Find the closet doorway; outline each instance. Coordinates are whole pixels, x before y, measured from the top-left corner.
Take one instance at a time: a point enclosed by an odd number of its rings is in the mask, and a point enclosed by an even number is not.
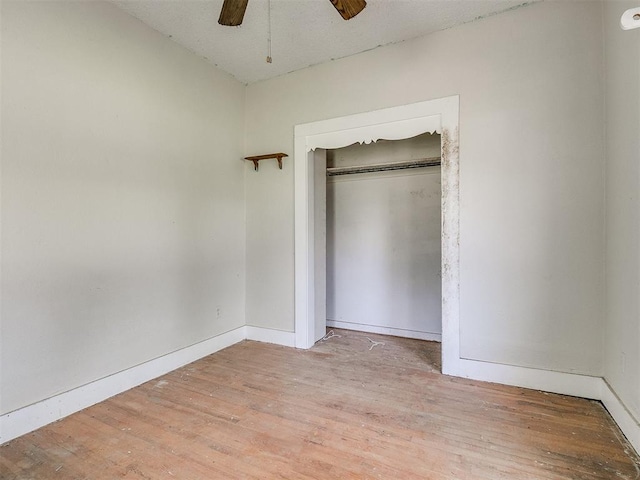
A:
[[[383,140],[369,144],[358,144],[326,151],[327,174],[326,193],[326,326],[419,339],[442,341],[441,220],[441,182],[440,167],[441,141],[439,133],[426,133],[412,138],[390,141]]]
[[[441,234],[442,248],[442,373],[459,377],[463,373],[464,361],[460,356],[460,276],[459,121],[460,98],[456,95],[303,124],[296,125],[294,129],[294,328],[296,348],[310,348],[326,334],[326,251],[326,149],[336,149],[359,143],[369,144],[384,140],[401,140],[428,132],[441,134],[442,230]]]

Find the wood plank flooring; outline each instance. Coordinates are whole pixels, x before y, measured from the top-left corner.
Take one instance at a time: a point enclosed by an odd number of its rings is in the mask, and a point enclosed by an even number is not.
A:
[[[245,341],[6,444],[0,447],[0,478],[5,479],[379,479],[524,479],[640,479],[640,460],[599,402],[449,377],[439,374],[440,344],[340,330],[336,334],[308,351]]]

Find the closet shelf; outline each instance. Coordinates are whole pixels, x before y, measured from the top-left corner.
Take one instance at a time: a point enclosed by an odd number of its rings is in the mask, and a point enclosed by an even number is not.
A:
[[[282,157],[288,157],[286,153],[278,152],[280,153],[275,153],[262,155],[245,157],[245,160],[251,160],[254,164],[254,170],[258,172],[259,161],[269,159],[276,159],[278,163],[279,169],[282,169]]]
[[[352,166],[326,168],[326,176],[333,176],[353,174],[367,173],[388,171],[426,167],[437,166],[441,166],[441,157],[433,157],[428,158],[399,162]]]

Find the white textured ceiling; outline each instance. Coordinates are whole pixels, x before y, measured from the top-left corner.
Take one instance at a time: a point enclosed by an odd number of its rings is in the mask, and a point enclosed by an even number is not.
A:
[[[243,83],[251,83],[331,60],[355,54],[381,46],[417,37],[514,8],[530,2],[523,0],[367,0],[367,7],[356,17],[348,21],[343,20],[328,0],[271,0],[271,39],[273,63],[267,64],[269,11],[268,0],[250,0],[241,27],[225,27],[217,23],[223,0],[112,0],[116,5],[233,76]]]

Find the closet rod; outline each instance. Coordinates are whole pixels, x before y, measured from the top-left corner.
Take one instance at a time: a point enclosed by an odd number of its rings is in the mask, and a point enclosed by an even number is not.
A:
[[[367,173],[388,171],[436,166],[441,166],[441,157],[430,157],[432,158],[427,158],[401,162],[353,166],[326,168],[327,176],[333,176],[353,174]]]

